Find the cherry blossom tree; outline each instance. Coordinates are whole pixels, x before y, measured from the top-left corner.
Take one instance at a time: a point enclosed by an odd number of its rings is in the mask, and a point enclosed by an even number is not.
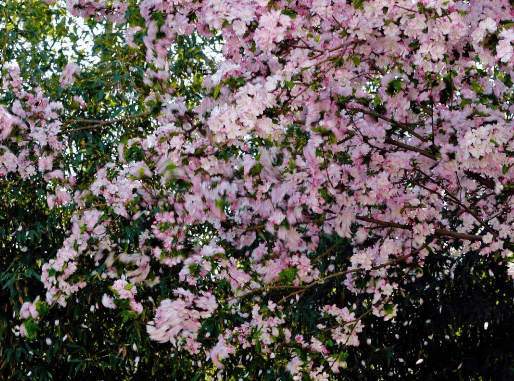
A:
[[[253,379],[267,371],[270,378],[326,380],[344,376],[350,351],[366,344],[367,317],[394,322],[399,312],[403,290],[422,279],[426,264],[436,254],[456,259],[472,252],[490,260],[498,270],[513,276],[512,245],[514,214],[511,206],[513,173],[512,71],[513,59],[512,5],[505,0],[241,1],[119,1],[67,0],[67,12],[90,23],[101,22],[112,50],[122,52],[118,64],[125,65],[126,83],[107,70],[92,70],[86,63],[67,61],[54,81],[54,93],[30,86],[17,65],[4,66],[3,83],[5,108],[1,110],[0,173],[7,183],[14,177],[43,183],[44,202],[52,213],[65,213],[68,230],[56,252],[41,265],[41,277],[46,293],[40,300],[26,300],[20,307],[19,335],[35,339],[48,311],[65,310],[91,287],[99,291],[87,301],[93,310],[115,311],[126,320],[145,327],[147,338],[167,346],[173,354],[190,358],[199,375],[213,374]],[[102,154],[85,158],[79,154],[88,145]],[[56,10],[60,5],[48,0],[44,6]],[[94,75],[108,79],[105,88]],[[80,141],[76,134],[88,132]]]

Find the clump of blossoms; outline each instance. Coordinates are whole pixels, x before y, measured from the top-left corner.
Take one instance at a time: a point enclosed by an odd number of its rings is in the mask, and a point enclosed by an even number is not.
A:
[[[385,0],[363,1],[188,1],[144,0],[138,3],[146,27],[127,25],[126,44],[144,53],[151,66],[143,80],[153,89],[147,101],[158,101],[161,106],[154,131],[143,138],[120,141],[117,160],[99,170],[90,189],[74,189],[73,181],[66,180],[53,160],[66,149],[57,117],[61,107],[37,93],[20,92],[14,67],[4,86],[14,86],[19,97],[10,110],[0,110],[0,174],[18,171],[26,177],[40,170],[59,193],[48,201],[50,207],[75,202],[71,231],[57,257],[42,267],[48,303],[60,303],[86,285],[82,257],[94,257],[95,266],[105,265],[104,278],[117,299],[128,299],[133,312],[141,313],[143,305],[135,300],[136,290],[156,284],[160,267],[177,269],[180,286],[157,305],[147,326],[150,337],[178,350],[204,354],[222,371],[227,360],[236,363],[244,350],[254,347],[271,358],[280,357],[284,367],[296,378],[327,379],[345,366],[344,348],[359,345],[363,317],[370,314],[392,320],[397,309],[393,297],[400,284],[420,276],[425,258],[435,251],[460,255],[474,249],[508,263],[513,250],[514,110],[511,88],[514,74],[513,32],[510,25],[514,8],[505,0],[435,1]],[[172,45],[179,36],[195,33],[207,38],[218,32],[224,41],[217,71],[203,80],[205,93],[197,105],[188,106],[167,87]],[[359,296],[363,302],[313,306],[320,317],[319,334],[306,337],[295,331],[294,306],[306,292],[336,278],[346,291]],[[67,1],[71,13],[124,23],[125,2]],[[140,219],[150,222],[135,252],[126,252],[118,242],[116,223]],[[345,238],[354,248],[344,264],[331,260],[331,254],[318,252],[324,235]],[[72,83],[79,69],[71,64],[61,78],[62,86]],[[213,317],[218,320],[215,339],[208,336]],[[117,303],[104,296],[104,305],[113,308]],[[129,150],[140,152],[137,161],[126,154]],[[39,150],[45,149],[41,162],[35,163]],[[136,44],[135,33],[143,33],[142,42]],[[33,313],[30,307],[24,307],[22,317]]]

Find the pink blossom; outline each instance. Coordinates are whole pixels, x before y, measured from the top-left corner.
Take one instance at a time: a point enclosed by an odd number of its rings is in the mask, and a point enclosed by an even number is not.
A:
[[[303,362],[298,356],[294,356],[288,363],[286,367],[286,370],[290,372],[292,374],[297,374],[301,371],[303,366]]]
[[[53,155],[49,155],[47,156],[43,156],[39,158],[38,163],[38,169],[40,172],[44,172],[48,170],[52,169],[54,156]]]
[[[31,317],[35,319],[39,316],[34,303],[26,302],[24,302],[20,310],[20,316],[24,319]]]
[[[53,171],[48,173],[44,175],[44,177],[47,181],[56,178],[62,180],[64,180],[64,175],[62,170],[55,170]]]
[[[114,302],[112,297],[108,296],[107,294],[103,294],[102,299],[102,303],[104,307],[111,309],[116,309],[116,306]]]
[[[220,361],[227,358],[232,354],[235,353],[235,349],[232,345],[228,345],[222,335],[219,335],[217,343],[212,349],[209,354],[211,359],[214,364],[219,369],[223,369],[224,365]]]
[[[130,306],[135,313],[137,314],[141,314],[143,310],[143,307],[141,303],[139,302],[137,302],[133,299],[131,299],[130,302]]]
[[[12,130],[13,121],[11,115],[8,114],[5,110],[3,106],[0,106],[0,141],[1,141],[7,138],[10,134]]]
[[[23,337],[24,337],[28,336],[28,332],[24,324],[21,324],[19,328],[20,335]]]
[[[68,85],[72,84],[74,83],[76,78],[74,77],[77,76],[80,72],[80,67],[75,63],[70,62],[66,66],[61,75],[59,79],[60,84],[63,89]]]
[[[511,44],[511,40],[504,39],[499,41],[499,43],[497,47],[497,53],[498,59],[499,57],[502,62],[508,62],[511,60],[513,53],[513,48]]]
[[[127,281],[123,279],[119,279],[114,282],[114,283],[112,287],[113,290],[117,292],[119,298],[122,299],[133,299],[135,294],[137,293],[137,289],[134,285],[127,282]]]
[[[54,207],[55,203],[55,196],[53,195],[47,195],[46,199],[48,207],[51,209]]]

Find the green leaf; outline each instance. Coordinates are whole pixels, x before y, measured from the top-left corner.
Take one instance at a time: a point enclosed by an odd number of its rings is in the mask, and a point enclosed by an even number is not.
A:
[[[297,15],[295,12],[289,9],[285,9],[284,11],[283,9],[281,13],[288,16],[292,19],[295,19]]]
[[[279,273],[279,280],[285,283],[290,283],[295,279],[298,272],[298,269],[296,268],[286,268]]]
[[[295,82],[293,81],[285,81],[284,83],[287,88],[291,89],[295,87]]]
[[[221,87],[222,85],[220,84],[216,86],[213,92],[213,97],[215,100],[218,99],[220,93]]]
[[[353,5],[355,9],[363,9],[363,6],[364,0],[354,0]]]

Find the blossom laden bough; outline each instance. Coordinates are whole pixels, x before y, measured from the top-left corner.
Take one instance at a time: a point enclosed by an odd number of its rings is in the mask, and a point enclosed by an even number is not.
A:
[[[16,69],[11,67],[3,87],[17,96],[9,110],[0,109],[0,174],[19,172],[24,179],[40,174],[49,185],[48,207],[72,207],[71,229],[56,257],[43,265],[42,278],[47,290],[47,303],[66,305],[66,299],[85,287],[91,277],[100,277],[111,290],[101,296],[104,307],[126,309],[132,318],[146,319],[149,337],[180,351],[207,355],[220,372],[250,347],[274,359],[296,378],[326,379],[346,366],[345,349],[359,344],[365,317],[371,314],[393,320],[398,308],[394,298],[402,284],[421,276],[425,259],[436,251],[458,256],[475,249],[499,262],[511,262],[514,216],[511,205],[514,179],[514,128],[512,114],[513,36],[510,24],[513,8],[507,1],[413,1],[399,0],[314,2],[310,1],[143,1],[138,4],[144,28],[123,17],[131,2],[69,1],[68,8],[72,14],[126,24],[125,44],[144,54],[149,65],[142,79],[150,93],[141,94],[148,111],[118,119],[65,122],[63,106],[38,91],[23,91]],[[141,136],[121,137],[111,162],[98,169],[92,181],[82,186],[59,165],[60,158],[71,150],[66,136],[145,117],[154,124]],[[176,94],[170,72],[174,42],[187,34],[208,37],[218,33],[224,41],[217,70],[203,79],[203,92],[193,103]],[[308,292],[329,283],[354,295],[360,303],[313,304],[321,328],[304,337],[295,319],[297,305]],[[145,298],[144,290],[155,286],[166,270],[176,271],[173,293],[156,302]],[[322,240],[328,236],[353,248],[345,259],[337,262],[331,252],[319,253]],[[63,89],[75,82],[80,67],[70,62],[59,79]],[[136,225],[144,230],[130,245],[121,239],[124,230]],[[21,318],[37,318],[28,304],[20,312]]]

